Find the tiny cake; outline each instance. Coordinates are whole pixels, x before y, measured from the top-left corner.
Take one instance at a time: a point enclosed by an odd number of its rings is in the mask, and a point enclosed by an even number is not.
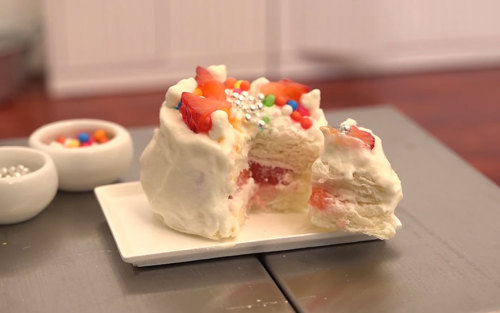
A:
[[[289,211],[306,210],[311,192],[311,168],[314,161],[318,158],[324,142],[320,127],[327,125],[323,112],[320,108],[320,90],[310,90],[307,86],[287,80],[271,82],[264,78],[259,78],[251,83],[227,77],[225,66],[197,67],[196,77],[182,80],[168,89],[160,111],[160,125],[141,157],[141,184],[153,210],[167,226],[179,231],[214,239],[236,237],[249,209],[261,209],[277,211]]]
[[[312,193],[309,203],[309,215],[312,223],[318,226],[336,231],[360,232],[383,239],[387,239],[394,236],[397,227],[402,225],[394,214],[394,210],[402,197],[401,183],[397,175],[393,170],[383,151],[381,140],[369,130],[358,126],[354,120],[348,119],[340,125],[340,130],[330,127],[321,127],[325,142],[324,149],[319,159],[313,164],[312,185]]]
[[[237,236],[250,210],[266,210],[283,213],[309,210],[310,223],[334,231],[362,232],[383,239],[392,237],[399,222],[393,212],[402,195],[400,182],[383,153],[380,139],[366,129],[358,128],[353,120],[347,120],[339,131],[328,126],[320,104],[320,91],[289,80],[271,82],[265,78],[259,78],[252,82],[227,77],[225,65],[198,67],[194,78],[183,79],[168,89],[160,111],[160,125],[141,157],[141,184],[154,213],[169,227],[178,231],[217,240]]]

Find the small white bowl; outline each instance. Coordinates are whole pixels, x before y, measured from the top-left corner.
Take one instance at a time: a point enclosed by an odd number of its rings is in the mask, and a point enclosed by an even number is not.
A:
[[[0,168],[14,166],[21,164],[29,169],[29,173],[16,177],[0,177],[0,224],[8,224],[20,222],[30,219],[40,213],[52,200],[57,192],[58,184],[58,179],[55,165],[49,155],[41,151],[25,147],[8,146],[0,147]]]
[[[117,180],[129,167],[133,156],[133,146],[129,132],[123,127],[115,123],[107,121],[94,119],[72,119],[54,122],[43,126],[33,132],[29,139],[29,146],[44,151],[52,157],[56,166],[59,178],[59,189],[69,191],[89,191],[98,186],[111,183]],[[99,129],[105,130],[110,140],[105,143],[79,148],[68,148],[52,144],[60,135],[69,138],[76,138],[79,132],[86,132],[90,134]]]

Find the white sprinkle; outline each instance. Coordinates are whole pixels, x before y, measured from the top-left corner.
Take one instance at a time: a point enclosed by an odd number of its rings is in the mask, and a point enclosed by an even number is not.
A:
[[[291,106],[287,104],[282,107],[281,111],[283,115],[288,115],[288,116],[292,114],[293,110],[292,106]]]

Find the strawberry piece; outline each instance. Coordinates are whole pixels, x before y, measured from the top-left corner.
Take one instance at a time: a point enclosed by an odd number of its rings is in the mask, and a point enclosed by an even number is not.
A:
[[[203,84],[204,85],[199,88],[202,90],[202,95],[207,98],[215,99],[220,100],[226,100],[225,88],[224,84],[221,83],[215,80],[211,80]]]
[[[249,169],[245,169],[241,171],[237,179],[237,184],[238,186],[242,186],[242,185],[246,184],[250,176],[250,172]]]
[[[180,112],[185,123],[193,132],[198,133],[202,132],[207,134],[210,130],[212,125],[211,116],[210,116],[215,110],[224,110],[229,116],[230,114],[231,104],[224,100],[219,100],[200,97],[192,93],[186,92],[182,92],[181,99],[182,104],[180,108]]]
[[[292,99],[300,103],[300,98],[302,94],[309,92],[309,87],[305,85],[286,79],[283,79],[277,82],[271,82],[266,84],[262,86],[261,91],[264,95],[271,94],[275,95],[275,97],[279,97],[279,96],[283,97],[287,100]]]
[[[196,71],[196,75],[195,79],[197,82],[199,86],[201,86],[205,83],[209,81],[215,80],[211,73],[206,69],[200,66],[197,66]]]
[[[315,208],[320,210],[324,210],[327,208],[329,200],[332,196],[327,191],[320,187],[313,187],[312,189],[312,193],[309,199],[309,204],[313,206]]]
[[[207,98],[211,98],[219,100],[226,100],[225,88],[224,84],[216,80],[208,70],[200,66],[196,67],[196,75],[195,80],[197,81],[198,85],[202,92],[202,95]]]
[[[265,166],[254,162],[250,162],[249,165],[251,175],[254,179],[255,183],[264,184],[276,185],[280,183],[285,185],[289,183],[285,179],[285,175],[291,171],[291,170],[278,167]]]
[[[372,150],[374,147],[375,143],[375,139],[369,132],[361,130],[357,127],[353,125],[352,125],[348,133],[350,136],[355,137],[363,141],[367,147],[368,147]]]

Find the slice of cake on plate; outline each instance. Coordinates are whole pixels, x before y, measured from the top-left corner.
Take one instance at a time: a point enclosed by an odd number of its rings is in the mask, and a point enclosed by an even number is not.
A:
[[[381,140],[369,130],[357,126],[356,121],[349,119],[341,124],[340,129],[329,127],[321,127],[325,142],[324,149],[319,159],[313,164],[312,187],[312,193],[309,203],[309,214],[312,223],[323,228],[334,230],[365,233],[383,239],[394,237],[397,226],[401,226],[399,219],[393,213],[402,196],[401,183],[397,175],[393,170],[383,151]]]

